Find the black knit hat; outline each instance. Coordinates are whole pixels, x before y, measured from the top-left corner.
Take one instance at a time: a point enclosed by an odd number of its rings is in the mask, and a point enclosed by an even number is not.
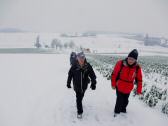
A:
[[[137,49],[133,49],[128,55],[128,57],[131,57],[137,60],[138,56],[138,52]]]

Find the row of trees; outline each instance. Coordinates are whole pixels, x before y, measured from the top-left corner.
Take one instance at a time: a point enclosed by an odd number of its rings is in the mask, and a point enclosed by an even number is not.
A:
[[[36,48],[43,48],[41,47],[48,48],[59,49],[66,48],[64,49],[71,48],[75,48],[76,45],[75,44],[72,40],[69,42],[65,43],[61,42],[61,40],[55,38],[52,40],[50,45],[44,44],[43,47],[40,41],[40,36],[37,36],[36,41],[34,45]]]
[[[66,48],[64,49],[71,48],[75,48],[75,43],[72,41],[62,44],[62,42],[58,39],[53,39],[51,43],[51,48],[59,49]]]

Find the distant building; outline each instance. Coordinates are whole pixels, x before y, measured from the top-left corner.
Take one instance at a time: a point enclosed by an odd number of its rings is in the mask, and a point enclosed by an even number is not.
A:
[[[168,47],[168,39],[164,38],[161,38],[161,46],[166,47]]]
[[[147,33],[144,39],[144,45],[148,46],[159,45],[161,44],[161,38],[155,37],[149,37]]]
[[[82,34],[82,37],[95,37],[97,35],[94,33],[90,32],[86,32]]]
[[[82,48],[81,46],[81,50],[85,53],[91,53],[91,50],[88,48]]]

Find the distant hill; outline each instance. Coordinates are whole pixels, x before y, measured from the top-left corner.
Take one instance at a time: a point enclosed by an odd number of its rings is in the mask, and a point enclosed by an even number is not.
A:
[[[2,28],[1,27],[0,32],[8,33],[13,32],[11,33],[15,32],[13,33],[18,32],[27,32],[25,31],[20,29],[14,28]]]

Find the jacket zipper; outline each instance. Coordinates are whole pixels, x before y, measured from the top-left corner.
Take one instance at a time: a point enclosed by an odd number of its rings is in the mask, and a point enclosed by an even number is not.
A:
[[[82,84],[83,86],[82,81],[82,71],[81,74],[81,90],[83,93]]]
[[[129,67],[128,77],[128,81],[131,79],[129,78],[130,76],[130,69]]]

